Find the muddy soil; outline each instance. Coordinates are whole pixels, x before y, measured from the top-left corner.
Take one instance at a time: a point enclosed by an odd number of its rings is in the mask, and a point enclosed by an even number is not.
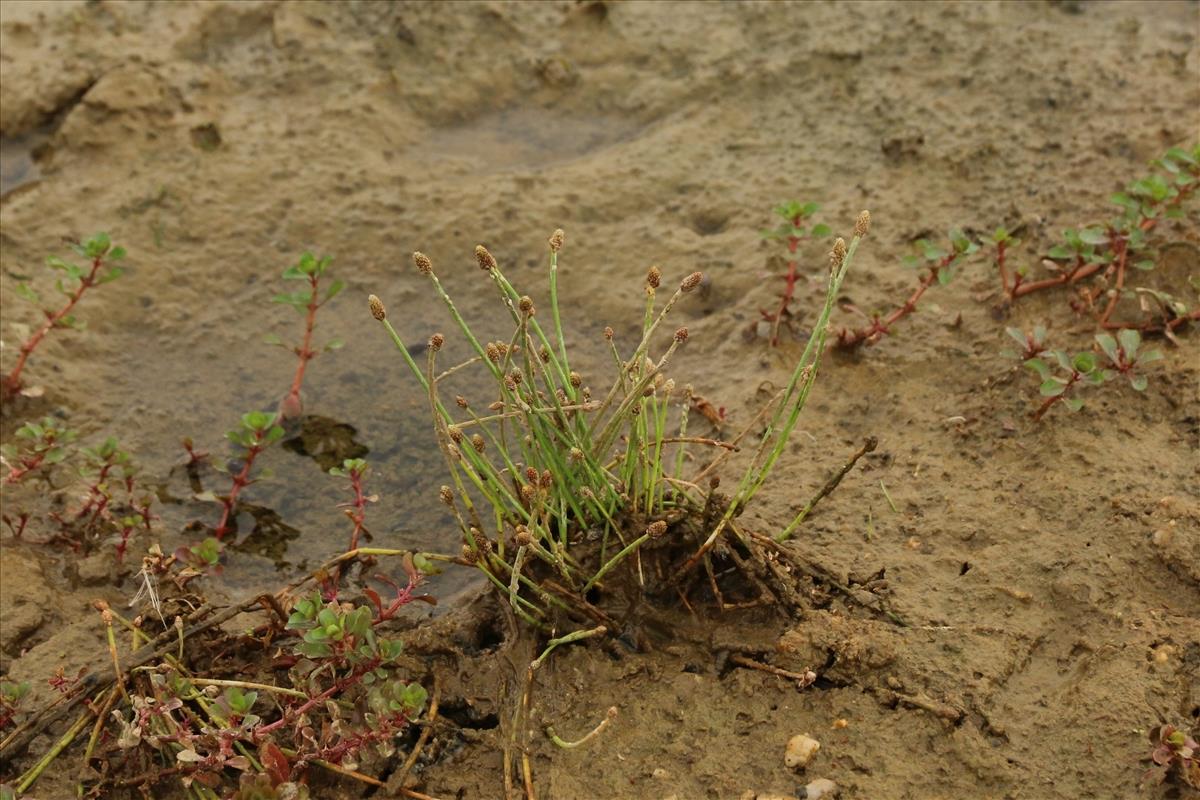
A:
[[[606,375],[601,328],[632,339],[646,267],[659,263],[670,279],[703,269],[707,288],[676,311],[692,336],[672,372],[743,424],[754,416],[765,387],[785,381],[820,292],[826,245],[803,247],[796,332],[776,349],[747,334],[781,288],[779,246],[759,239],[774,204],[789,198],[822,202],[821,218],[845,234],[860,208],[870,208],[875,224],[843,292],[859,308],[885,308],[905,297],[916,279],[899,263],[913,240],[959,226],[971,233],[1021,226],[1031,264],[1060,230],[1103,218],[1107,198],[1169,146],[1192,144],[1200,127],[1200,7],[1195,3],[542,3],[7,2],[0,6],[0,279],[4,370],[39,314],[14,293],[21,280],[51,288],[41,261],[70,238],[105,229],[130,252],[127,276],[85,297],[86,332],[54,334],[31,359],[26,378],[45,392],[4,409],[0,441],[26,420],[55,414],[92,444],[117,435],[155,487],[162,549],[195,540],[189,522],[214,523],[219,510],[179,470],[182,435],[224,458],[222,436],[244,412],[278,403],[295,366],[289,354],[262,343],[264,334],[299,335],[293,311],[270,303],[281,271],[306,249],[329,254],[349,289],[321,314],[317,335],[348,344],[313,361],[305,387],[305,432],[264,458],[276,477],[249,489],[233,559],[206,591],[218,598],[278,587],[344,546],[343,487],[322,472],[336,457],[362,453],[372,465],[374,544],[446,551],[458,544],[435,496],[441,479],[421,396],[365,308],[368,291],[380,295],[410,342],[451,326],[407,260],[414,248],[431,255],[465,315],[506,329],[470,253],[484,242],[520,288],[543,298],[546,236],[565,228],[562,289],[567,329],[587,374]],[[807,522],[794,546],[843,581],[884,572],[896,623],[843,596],[819,596],[805,616],[663,608],[639,647],[579,646],[558,651],[536,677],[530,754],[541,798],[737,798],[748,792],[789,794],[816,777],[836,780],[844,798],[1116,798],[1188,796],[1184,787],[1141,788],[1148,729],[1163,722],[1200,726],[1200,523],[1196,331],[1167,346],[1144,394],[1105,386],[1080,413],[1030,421],[1037,386],[1004,355],[1004,325],[1047,324],[1060,347],[1086,348],[1092,329],[1055,292],[1030,297],[996,320],[997,278],[981,259],[949,286],[934,289],[898,334],[853,356],[831,354],[794,442],[745,524],[777,531],[867,435],[881,444]],[[519,653],[470,572],[458,568],[430,584],[451,614],[413,629],[414,647],[439,665],[450,726],[418,772],[419,789],[435,797],[503,797],[501,753]],[[12,539],[0,538],[0,673],[32,683],[36,706],[55,668],[94,664],[104,651],[92,599],[125,605],[137,586],[104,547],[85,557]],[[1163,227],[1162,275],[1181,298],[1200,271],[1195,212]],[[37,521],[78,487],[62,469],[38,487],[5,487],[4,508],[35,511],[27,539],[46,535]],[[613,707],[618,717],[588,746],[561,751],[539,733],[546,724],[575,740]],[[783,745],[800,732],[823,744],[804,775],[784,767]],[[821,677],[811,686],[739,665],[738,656]],[[39,783],[38,798],[70,796],[70,769]]]

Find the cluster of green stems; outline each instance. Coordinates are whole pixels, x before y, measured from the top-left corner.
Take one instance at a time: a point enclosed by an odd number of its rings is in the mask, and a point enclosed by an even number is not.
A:
[[[382,302],[372,294],[370,312],[383,324],[414,377],[426,391],[436,439],[452,482],[439,492],[463,533],[463,559],[479,568],[525,621],[543,628],[553,607],[570,610],[572,597],[580,597],[647,541],[666,535],[671,526],[704,508],[712,490],[700,482],[727,458],[753,426],[766,424],[758,449],[706,540],[681,570],[690,569],[729,527],[729,523],[754,497],[781,456],[815,380],[835,297],[869,221],[864,211],[849,247],[840,239],[835,246],[821,315],[788,383],[737,438],[728,442],[687,434],[691,387],[678,390],[663,370],[689,336],[686,327],[675,330],[659,355],[651,356],[655,340],[666,338],[664,322],[681,298],[701,284],[701,273],[692,273],[658,306],[661,272],[654,266],[647,275],[640,341],[628,357],[620,355],[611,329],[604,329],[616,374],[604,395],[594,394],[569,362],[558,298],[559,256],[564,236],[559,230],[550,238],[549,331],[541,324],[532,300],[514,289],[489,251],[476,247],[477,262],[492,280],[515,328],[508,342],[482,342],[472,331],[440,281],[428,256],[414,253],[416,268],[429,280],[474,354],[445,369],[437,363],[446,339],[439,333],[429,339],[424,365],[419,364],[389,320]],[[439,388],[447,378],[473,365],[486,371],[496,395],[482,413],[460,394],[448,402]],[[689,443],[720,451],[698,474],[687,477]],[[537,581],[526,567],[536,559],[546,564],[554,580]],[[598,558],[592,548],[585,559],[574,545],[584,540],[599,541]]]

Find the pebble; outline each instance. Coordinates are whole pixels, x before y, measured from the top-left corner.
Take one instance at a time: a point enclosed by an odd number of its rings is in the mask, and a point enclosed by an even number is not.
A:
[[[106,583],[111,580],[114,565],[111,551],[100,552],[79,560],[76,564],[78,578],[80,583],[85,586],[92,586]]]
[[[806,733],[794,736],[788,741],[785,752],[785,765],[793,769],[802,769],[808,764],[820,749],[820,743]]]
[[[803,800],[820,800],[823,798],[832,798],[837,796],[838,792],[838,786],[831,780],[822,778],[813,781],[806,785],[804,789]]]

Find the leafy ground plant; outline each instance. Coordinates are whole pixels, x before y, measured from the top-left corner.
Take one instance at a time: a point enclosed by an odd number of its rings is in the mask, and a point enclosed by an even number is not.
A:
[[[1161,784],[1174,774],[1175,778],[1182,784],[1196,790],[1200,790],[1200,746],[1192,735],[1172,725],[1161,725],[1150,731],[1150,740],[1154,747],[1149,757],[1153,764],[1143,777],[1143,782]]]
[[[0,755],[9,760],[56,719],[80,705],[84,712],[39,760],[3,789],[12,797],[29,790],[50,765],[89,728],[78,796],[113,796],[113,792],[139,791],[146,796],[160,796],[173,781],[195,800],[282,800],[308,797],[311,769],[378,787],[384,782],[358,770],[390,763],[399,738],[431,703],[425,688],[401,662],[403,646],[389,629],[405,607],[417,600],[433,602],[422,590],[426,575],[436,571],[426,557],[393,549],[352,549],[273,594],[261,593],[234,606],[201,604],[185,588],[188,565],[154,551],[142,563],[152,613],[130,620],[100,600],[97,604],[109,646],[108,669],[50,681],[62,695],[53,704],[27,711],[20,703],[29,685],[0,681]],[[403,585],[383,573],[349,587],[341,567],[352,563],[365,567],[382,557],[399,557],[406,577]],[[234,637],[219,632],[220,624],[236,615],[266,610],[271,616]],[[344,466],[357,499],[362,493],[366,462],[348,460]],[[366,495],[351,504],[352,540],[362,533]],[[253,655],[269,648],[276,654],[261,676],[253,674],[261,660]],[[117,630],[129,631],[132,647],[122,654]],[[361,600],[338,599],[338,587],[355,596]],[[422,796],[401,788],[404,796]]]
[[[743,585],[762,589],[748,603],[794,600],[784,567],[763,555],[774,541],[742,530],[736,520],[760,489],[782,455],[814,383],[834,299],[870,222],[864,211],[849,245],[840,239],[834,244],[824,304],[812,335],[789,380],[750,424],[764,433],[730,495],[719,493],[717,470],[740,445],[750,428],[728,442],[688,434],[689,398],[664,371],[671,358],[690,338],[686,328],[665,332],[667,315],[703,278],[698,272],[685,277],[659,306],[662,275],[656,267],[647,274],[640,338],[621,350],[610,327],[603,332],[614,370],[601,389],[593,391],[591,380],[573,369],[558,306],[559,256],[565,239],[559,230],[550,238],[549,314],[540,315],[531,297],[516,291],[486,247],[475,249],[479,268],[497,289],[497,308],[511,320],[513,332],[505,341],[481,342],[452,301],[428,257],[416,252],[412,260],[448,311],[467,348],[466,358],[445,368],[439,362],[447,341],[441,333],[430,337],[424,366],[417,363],[389,319],[381,299],[370,296],[370,312],[386,329],[413,376],[427,392],[432,428],[451,480],[439,493],[458,523],[463,539],[461,559],[479,569],[520,619],[542,631],[569,629],[577,638],[616,629],[616,620],[601,608],[606,591],[619,584],[630,584],[643,594],[685,598],[693,591],[706,591],[723,607],[734,603],[714,577],[727,567],[743,576]],[[446,392],[445,385],[469,367],[482,372],[490,389],[481,400]],[[702,468],[689,470],[688,446],[703,448],[714,455]]]
[[[76,433],[68,429],[55,417],[47,416],[40,422],[25,422],[14,434],[20,441],[17,445],[9,444],[0,449],[0,458],[8,470],[3,483],[10,484],[20,482],[28,475],[63,461],[68,455],[67,445],[76,439]]]
[[[1170,339],[1183,327],[1200,320],[1200,310],[1150,284],[1144,279],[1158,267],[1152,233],[1166,220],[1184,218],[1186,205],[1200,186],[1200,143],[1190,149],[1172,148],[1152,164],[1156,171],[1130,184],[1125,190],[1110,197],[1119,214],[1101,223],[1063,231],[1062,240],[1047,250],[1040,264],[1050,274],[1037,278],[1029,266],[1012,267],[1011,254],[1020,242],[1003,226],[991,236],[994,249],[993,261],[1000,280],[1002,296],[1006,306],[1031,293],[1059,288],[1071,289],[1071,306],[1077,313],[1093,316],[1097,327],[1106,330],[1134,329],[1144,333],[1160,333]],[[1137,312],[1123,319],[1117,312],[1122,300],[1130,301],[1123,310]]]
[[[113,542],[118,562],[123,559],[131,537],[139,529],[149,530],[153,516],[150,509],[152,494],[139,488],[137,472],[129,454],[121,449],[115,437],[109,437],[93,448],[74,447],[75,433],[67,429],[53,417],[47,417],[40,423],[25,423],[15,434],[23,440],[23,447],[6,447],[2,457],[9,469],[4,484],[18,483],[36,476],[45,476],[52,467],[65,463],[72,466],[72,480],[81,485],[77,503],[46,515],[54,531],[43,543],[62,543],[79,553],[101,542]],[[22,538],[31,514],[25,511],[10,512],[6,507],[3,518],[16,538]]]
[[[1135,391],[1141,392],[1147,388],[1148,378],[1140,371],[1144,366],[1162,358],[1162,353],[1158,349],[1141,350],[1142,340],[1139,331],[1131,329],[1120,330],[1116,336],[1106,333],[1097,334],[1094,341],[1100,354],[1090,351],[1071,354],[1065,351],[1044,349],[1045,332],[1043,328],[1027,334],[1014,327],[1006,330],[1012,339],[1022,345],[1023,364],[1037,374],[1041,380],[1040,393],[1045,399],[1032,414],[1034,420],[1040,420],[1057,404],[1061,403],[1073,412],[1083,408],[1083,399],[1078,396],[1081,390],[1124,377]]]
[[[125,258],[125,248],[113,245],[108,234],[99,233],[79,244],[72,244],[71,249],[77,255],[88,260],[87,266],[80,266],[55,255],[45,259],[48,267],[63,274],[55,282],[56,291],[67,299],[58,308],[49,308],[44,305],[40,295],[26,283],[19,284],[17,290],[21,296],[40,307],[45,320],[20,346],[16,363],[0,381],[0,395],[7,398],[22,392],[37,393],[23,384],[22,373],[30,356],[50,331],[61,328],[82,329],[83,323],[72,313],[88,289],[113,281],[121,276],[123,270],[115,264]]]
[[[947,247],[939,246],[925,239],[919,239],[916,244],[920,254],[907,256],[903,260],[906,267],[926,272],[908,298],[885,315],[881,311],[869,315],[850,303],[841,304],[844,310],[858,314],[866,319],[866,324],[858,328],[843,327],[837,332],[836,343],[839,348],[850,350],[866,345],[873,345],[892,332],[892,326],[901,319],[915,312],[918,304],[926,291],[933,285],[947,285],[955,277],[964,261],[978,250],[978,245],[960,231],[954,229],[949,233]]]

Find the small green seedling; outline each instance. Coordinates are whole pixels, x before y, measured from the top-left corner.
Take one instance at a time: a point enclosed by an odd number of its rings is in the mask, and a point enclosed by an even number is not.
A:
[[[790,309],[796,283],[799,276],[796,256],[799,246],[804,241],[826,239],[832,234],[831,228],[823,223],[816,223],[808,227],[812,217],[820,208],[816,202],[787,201],[773,209],[775,215],[783,219],[776,228],[762,231],[761,235],[763,239],[784,241],[787,246],[788,258],[784,289],[780,295],[780,306],[774,311],[760,310],[763,319],[770,323],[770,343],[773,347],[779,344],[779,331],[782,324],[789,326],[794,316]]]
[[[232,477],[232,485],[228,494],[222,498],[222,517],[213,532],[217,539],[223,539],[232,529],[231,521],[238,497],[241,491],[264,476],[252,477],[252,470],[256,459],[263,450],[282,439],[285,434],[283,427],[276,423],[276,416],[264,411],[249,412],[242,416],[239,427],[227,433],[226,437],[235,445],[243,449],[240,458],[241,467]]]
[[[277,334],[269,334],[264,341],[270,344],[291,349],[299,360],[291,387],[281,402],[280,419],[296,419],[302,415],[303,409],[300,394],[307,363],[318,355],[312,343],[317,311],[341,292],[345,287],[345,283],[339,279],[332,282],[322,295],[320,283],[332,261],[330,256],[315,257],[311,252],[304,252],[296,264],[282,272],[283,279],[304,281],[308,282],[308,288],[294,292],[277,294],[272,298],[273,302],[288,305],[305,316],[305,331],[301,344],[289,347]],[[340,340],[335,339],[325,345],[324,351],[338,349],[344,345]]]
[[[46,320],[20,347],[17,361],[9,373],[0,380],[0,396],[6,398],[22,392],[33,392],[24,388],[21,378],[22,372],[29,357],[48,333],[57,328],[83,329],[84,323],[71,313],[88,289],[113,281],[122,276],[123,270],[113,264],[125,259],[125,248],[113,245],[108,234],[98,233],[80,244],[73,244],[70,249],[80,257],[90,260],[90,264],[82,267],[57,256],[51,256],[46,259],[47,266],[63,274],[55,283],[56,291],[67,298],[65,304],[56,309],[44,307],[39,293],[26,283],[19,284],[17,294],[38,305]]]
[[[16,682],[12,681],[0,681],[0,732],[12,726],[23,699],[30,692],[31,685],[29,681]]]
[[[0,460],[9,469],[3,483],[16,483],[32,472],[61,462],[69,455],[66,445],[75,440],[78,434],[66,428],[57,418],[47,416],[40,423],[32,422],[24,423],[15,433],[15,437],[21,440],[17,445],[10,444],[0,447]]]

